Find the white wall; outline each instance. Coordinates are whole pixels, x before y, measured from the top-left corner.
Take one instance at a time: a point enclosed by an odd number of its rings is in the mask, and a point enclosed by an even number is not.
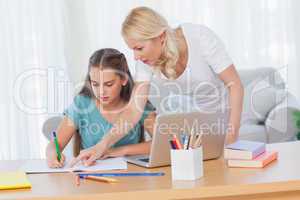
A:
[[[207,25],[217,33],[224,42],[238,69],[265,66],[273,66],[279,69],[287,81],[289,90],[300,99],[300,86],[299,82],[300,68],[300,13],[300,1],[295,0],[157,0],[18,0],[0,0],[0,87],[1,91],[0,102],[0,159],[40,158],[44,156],[44,149],[46,142],[41,133],[41,128],[46,118],[52,115],[60,114],[71,99],[72,93],[64,89],[65,83],[68,88],[68,79],[63,70],[67,70],[74,85],[80,87],[80,83],[86,74],[88,59],[92,52],[100,48],[109,47],[117,48],[126,54],[131,68],[134,74],[134,63],[132,54],[122,39],[120,33],[121,23],[128,12],[134,7],[143,5],[152,7],[166,17],[172,26],[185,22],[191,22]],[[15,92],[16,80],[22,75],[33,68],[45,72],[47,76],[34,76],[26,80],[21,84],[18,93],[26,107],[47,109],[41,114],[26,112],[17,105]]]
[[[112,47],[119,49],[126,54],[134,74],[134,64],[132,54],[126,46],[120,35],[121,24],[128,11],[134,7],[142,5],[152,7],[166,17],[171,25],[175,26],[183,22],[188,22],[204,24],[208,26],[216,32],[223,40],[238,69],[247,68],[255,68],[263,66],[272,66],[279,69],[288,83],[289,88],[291,92],[300,97],[300,89],[297,83],[297,75],[300,74],[299,64],[300,52],[299,48],[300,44],[299,34],[300,30],[298,22],[299,20],[299,14],[300,2],[296,0],[288,0],[284,1],[276,0],[225,0],[221,1],[217,0],[187,0],[183,2],[179,0],[172,0],[124,1],[120,0],[108,1],[88,0],[90,1],[78,0],[66,1],[65,7],[66,11],[66,19],[65,23],[66,27],[67,56],[69,73],[73,82],[77,82],[85,76],[87,65],[87,61],[92,52],[99,48]]]

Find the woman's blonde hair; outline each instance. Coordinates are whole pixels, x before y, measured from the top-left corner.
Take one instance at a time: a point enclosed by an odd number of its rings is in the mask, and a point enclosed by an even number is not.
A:
[[[138,7],[131,10],[131,11],[125,19],[122,25],[122,34],[124,38],[131,38],[137,40],[147,40],[152,39],[161,35],[164,31],[166,35],[166,39],[162,50],[162,54],[159,59],[155,65],[161,69],[159,70],[164,69],[166,73],[169,78],[176,78],[176,64],[178,60],[179,56],[179,52],[176,38],[175,33],[168,24],[165,18],[155,11],[147,7]]]

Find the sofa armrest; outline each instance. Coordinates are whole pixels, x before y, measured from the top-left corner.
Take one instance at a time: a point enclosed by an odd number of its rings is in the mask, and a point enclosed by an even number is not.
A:
[[[50,141],[52,137],[51,134],[53,131],[57,131],[56,130],[63,118],[63,116],[59,115],[57,116],[51,117],[46,120],[43,125],[42,130],[43,135]]]
[[[296,97],[289,93],[288,93],[285,99],[279,104],[274,107],[269,113],[267,117],[265,122],[266,130],[267,142],[269,143],[282,142],[294,140],[297,132],[297,127],[296,129],[295,123],[293,119],[293,112],[295,111],[299,111],[300,109],[300,105]]]
[[[63,115],[59,115],[48,118],[46,121],[45,121],[42,128],[42,133],[49,142],[52,138],[51,132],[56,131],[59,125],[63,119]],[[79,152],[80,148],[80,146],[74,146],[76,145],[80,145],[75,142],[75,140],[79,140],[74,138],[78,137],[78,134],[76,134],[75,137],[72,137],[71,141],[68,143],[64,150],[64,154],[68,157],[70,157],[77,156]]]

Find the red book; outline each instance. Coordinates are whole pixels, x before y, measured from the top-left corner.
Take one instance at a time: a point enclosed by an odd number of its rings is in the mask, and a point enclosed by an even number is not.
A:
[[[278,158],[278,152],[274,151],[268,152],[268,151],[260,155],[252,160],[228,160],[227,164],[228,164],[229,167],[236,167],[253,168],[262,168],[269,164],[270,163]]]

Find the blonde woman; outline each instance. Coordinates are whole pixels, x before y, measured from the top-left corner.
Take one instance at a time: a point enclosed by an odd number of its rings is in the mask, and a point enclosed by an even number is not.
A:
[[[178,86],[182,95],[190,95],[197,106],[203,110],[216,110],[226,105],[227,91],[228,88],[230,113],[230,117],[229,121],[230,127],[227,134],[226,143],[231,143],[238,139],[243,98],[243,87],[231,59],[228,55],[220,39],[209,29],[203,25],[191,24],[182,24],[178,27],[173,29],[168,24],[165,18],[155,11],[146,7],[139,7],[132,10],[123,22],[122,31],[123,37],[129,48],[133,50],[135,59],[147,65],[139,64],[136,69],[141,81],[151,81],[155,84],[162,84],[170,82],[170,80]],[[155,69],[161,72],[153,76],[151,70]]]
[[[136,84],[131,99],[132,100],[127,110],[120,114],[120,118],[114,125],[114,129],[107,134],[106,141],[99,145],[99,147],[81,155],[81,158],[86,157],[92,160],[100,157],[110,145],[122,138],[129,131],[123,128],[125,123],[121,121],[126,118],[126,123],[130,123],[135,124],[141,116],[141,112],[146,104],[149,93],[150,84],[156,84],[157,88],[160,88],[171,83],[177,87],[182,95],[190,96],[195,104],[202,110],[212,111],[221,108],[229,100],[230,115],[229,122],[230,127],[227,132],[226,139],[227,144],[236,141],[239,135],[239,130],[243,99],[243,87],[234,65],[226,50],[219,38],[209,29],[203,25],[191,24],[182,24],[178,27],[172,29],[168,24],[165,18],[155,11],[146,7],[137,7],[130,12],[122,24],[122,35],[129,48],[133,50],[134,56],[137,61],[137,70],[135,78]],[[153,70],[160,72],[153,74]]]

